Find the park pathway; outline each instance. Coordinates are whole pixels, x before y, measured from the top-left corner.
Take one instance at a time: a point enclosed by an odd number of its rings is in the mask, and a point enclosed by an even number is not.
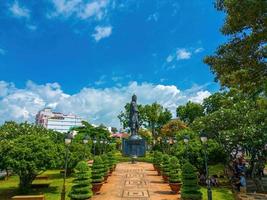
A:
[[[138,162],[137,164],[133,164],[124,162],[117,164],[116,170],[113,172],[112,176],[108,178],[108,182],[103,185],[101,189],[100,194],[93,196],[92,200],[178,200],[179,198],[177,194],[172,194],[171,190],[168,184],[163,182],[161,176],[157,176],[157,172],[153,170],[152,164],[148,163]]]

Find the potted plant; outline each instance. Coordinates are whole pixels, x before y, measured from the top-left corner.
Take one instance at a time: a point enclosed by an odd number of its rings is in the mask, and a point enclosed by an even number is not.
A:
[[[109,162],[109,166],[110,174],[108,175],[111,175],[114,170],[116,166],[115,167],[116,163],[116,160],[114,154],[112,152],[108,152],[107,157],[108,155]]]
[[[161,167],[162,172],[162,176],[164,180],[165,183],[167,183],[169,178],[169,171],[170,173],[169,164],[170,163],[169,160],[170,158],[168,154],[163,154],[162,161],[162,169]]]
[[[159,154],[159,151],[154,151],[153,154],[153,161],[152,159],[154,170],[158,171],[157,170],[157,158]]]
[[[155,159],[155,163],[156,169],[158,173],[158,175],[161,175],[161,169],[163,154],[160,152],[158,152],[156,158]]]
[[[104,177],[104,163],[100,156],[96,156],[95,155],[94,160],[92,167],[92,182],[93,186],[92,191],[93,189],[93,194],[95,194],[99,192],[103,184]]]
[[[74,185],[72,186],[71,191],[68,196],[72,199],[70,200],[88,200],[92,197],[93,193],[92,195],[91,172],[91,170],[87,163],[84,161],[80,161],[75,168],[75,178],[73,181]]]
[[[109,174],[110,169],[109,171],[109,159],[107,155],[105,154],[104,153],[101,157],[103,161],[104,165],[104,173],[103,171],[104,175],[104,179],[105,183],[107,183],[107,179]]]
[[[169,173],[169,184],[171,188],[171,189],[175,194],[179,193],[180,189],[182,184],[181,185],[181,181],[180,176],[181,178],[180,171],[180,167],[179,160],[174,156],[170,158],[169,167],[170,172]]]
[[[201,200],[202,198],[202,193],[200,192],[200,188],[198,184],[198,180],[195,167],[191,164],[188,162],[184,164],[182,168],[182,185],[181,196],[182,200]]]

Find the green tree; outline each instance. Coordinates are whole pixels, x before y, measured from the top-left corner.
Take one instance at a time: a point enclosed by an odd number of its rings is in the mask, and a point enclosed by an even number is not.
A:
[[[262,157],[266,152],[264,147],[267,142],[267,105],[267,99],[262,96],[252,99],[236,93],[234,97],[229,96],[227,103],[222,106],[221,108],[198,119],[193,122],[191,127],[197,131],[201,130],[206,132],[210,138],[212,138],[217,141],[221,148],[228,157],[228,161],[235,160],[240,148],[247,153],[247,157],[250,158],[250,163],[252,174],[251,174],[255,181],[257,181],[257,176],[256,172],[261,163],[266,161],[263,159],[257,159]]]
[[[209,56],[204,59],[204,62],[208,64],[215,75],[217,80],[219,80],[222,86],[238,88],[239,89],[246,93],[255,94],[259,93],[267,89],[266,52],[266,38],[267,6],[267,2],[264,0],[245,0],[241,3],[237,0],[216,0],[216,6],[217,10],[222,11],[226,13],[226,19],[221,31],[221,33],[229,37],[228,42],[218,47],[215,55]]]
[[[163,136],[167,136],[172,137],[180,131],[187,128],[186,124],[180,120],[179,119],[175,119],[173,120],[172,120],[165,124],[161,129],[161,133]]]
[[[127,103],[124,107],[124,111],[121,111],[119,115],[117,116],[120,121],[120,122],[123,126],[123,128],[128,128],[129,126],[130,107],[130,103]],[[139,104],[140,105],[137,105],[139,113],[138,112],[139,116],[139,127],[141,127],[144,123],[146,117],[145,116],[144,106]]]
[[[196,170],[193,165],[192,165],[188,162],[184,164],[182,168],[182,187],[181,196],[183,200],[201,200],[202,198],[202,193],[200,192],[200,188],[198,185],[198,180],[196,172]]]
[[[156,130],[158,130],[159,131],[162,126],[170,120],[171,120],[172,116],[171,112],[167,109],[165,108],[161,105],[155,102],[154,104],[148,105],[142,106],[144,105],[138,105],[139,115],[139,123],[140,127],[143,126],[150,129],[152,132],[153,137],[157,136],[156,135]],[[118,117],[124,128],[125,128],[129,127],[129,123],[130,105],[128,102],[125,106],[125,110],[121,112],[118,116]]]
[[[156,130],[158,130],[159,131],[164,124],[171,120],[172,116],[171,112],[168,109],[164,108],[163,107],[163,106],[155,102],[156,103],[154,103],[150,105],[145,105],[145,109],[144,107],[145,112],[147,127],[149,127],[151,129],[153,137],[156,137]]]
[[[10,169],[19,176],[20,180],[19,186],[22,193],[26,193],[29,189],[31,184],[35,177],[51,167],[55,167],[62,163],[63,157],[62,149],[57,142],[61,140],[64,136],[57,132],[45,129],[45,128],[27,123],[5,122],[0,128],[0,168]]]
[[[84,161],[80,161],[75,168],[75,178],[73,181],[74,185],[72,186],[71,191],[69,194],[69,197],[73,200],[86,200],[92,197],[93,194],[92,193],[91,174],[91,170],[87,163]]]
[[[35,177],[50,168],[56,166],[56,159],[58,159],[56,144],[52,142],[50,138],[44,135],[21,135],[15,139],[8,142],[7,143],[8,146],[11,147],[8,153],[8,158],[12,171],[16,173],[19,177],[20,181],[19,182],[19,188],[22,193],[26,193],[29,191],[31,184]]]
[[[186,105],[182,105],[177,107],[176,111],[177,115],[177,117],[183,121],[188,124],[191,124],[195,119],[204,115],[204,109],[202,105],[197,103],[194,103],[189,101]]]

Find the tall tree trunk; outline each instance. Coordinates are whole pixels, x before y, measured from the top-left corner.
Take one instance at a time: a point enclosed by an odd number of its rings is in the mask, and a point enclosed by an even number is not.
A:
[[[9,172],[8,169],[5,169],[6,173],[6,178],[4,179],[8,180],[9,176]]]
[[[19,190],[21,194],[26,194],[30,191],[31,187],[31,185],[33,181],[36,176],[31,174],[26,174],[28,175],[21,175],[20,178],[19,186]]]

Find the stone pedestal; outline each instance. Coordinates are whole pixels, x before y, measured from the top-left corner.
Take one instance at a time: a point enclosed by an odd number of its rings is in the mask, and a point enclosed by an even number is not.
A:
[[[128,156],[134,156],[141,157],[145,156],[146,150],[146,144],[145,140],[138,135],[132,135],[127,139],[123,139],[122,143],[123,155]]]

